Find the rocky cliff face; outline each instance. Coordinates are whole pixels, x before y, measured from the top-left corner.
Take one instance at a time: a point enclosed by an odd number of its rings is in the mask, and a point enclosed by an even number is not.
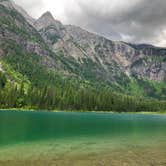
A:
[[[117,75],[135,76],[137,78],[142,79],[146,79],[158,81],[166,81],[166,49],[162,48],[158,48],[153,46],[147,45],[134,45],[122,42],[111,41],[105,38],[86,31],[78,27],[70,25],[63,25],[59,22],[55,20],[51,14],[47,12],[40,18],[34,24],[47,43],[51,46],[54,52],[64,54],[65,58],[69,58],[73,60],[75,64],[81,68],[86,65],[87,61],[91,62],[91,66],[88,72],[92,72],[92,74],[98,77],[102,77],[106,80],[115,80]]]

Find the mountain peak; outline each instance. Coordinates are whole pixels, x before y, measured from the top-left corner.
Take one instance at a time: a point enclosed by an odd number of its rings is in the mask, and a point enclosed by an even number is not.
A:
[[[43,14],[42,15],[39,19],[42,18],[47,18],[51,19],[55,21],[55,20],[51,12],[49,11],[47,11]]]
[[[47,27],[53,25],[58,25],[56,24],[61,25],[61,22],[56,20],[55,19],[50,11],[48,11],[44,13],[34,24],[35,27],[39,30]]]

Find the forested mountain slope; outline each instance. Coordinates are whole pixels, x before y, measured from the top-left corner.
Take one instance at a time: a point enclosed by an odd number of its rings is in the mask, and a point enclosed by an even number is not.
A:
[[[2,96],[9,91],[12,95],[23,89],[25,90],[21,103],[33,94],[26,94],[32,92],[38,94],[34,100],[43,100],[53,108],[54,104],[63,105],[65,109],[70,105],[71,108],[81,108],[78,103],[74,104],[76,101],[75,95],[81,102],[83,98],[87,98],[84,104],[86,109],[111,109],[110,104],[115,105],[119,102],[127,103],[131,99],[121,94],[128,94],[139,97],[150,97],[161,99],[166,99],[166,49],[156,47],[149,45],[138,45],[121,42],[112,41],[92,33],[86,31],[78,27],[70,25],[64,25],[60,22],[54,19],[50,12],[46,12],[37,20],[30,17],[23,9],[16,5],[12,1],[6,0],[0,0],[0,75],[1,89],[6,88],[0,95]],[[105,101],[105,97],[110,98],[108,106],[106,102],[104,107],[99,105],[99,101]],[[88,99],[94,106],[86,106]],[[9,89],[13,85],[17,85],[17,88]],[[115,102],[113,97],[120,98]],[[134,98],[133,105],[137,105]],[[115,91],[121,93],[116,95]],[[80,89],[78,94],[75,92]],[[99,97],[95,96],[100,93]],[[53,93],[53,89],[57,90]],[[133,106],[134,110],[137,107]],[[15,93],[12,92],[16,89]],[[34,91],[31,89],[33,87]]]
[[[54,75],[56,75],[57,71],[64,74],[67,73],[64,63],[60,59],[49,47],[44,40],[33,26],[27,22],[26,18],[23,17],[11,4],[6,7],[1,1],[0,8],[0,56],[1,70],[5,70],[6,74],[10,74],[10,79],[15,76],[11,74],[10,70],[14,70],[12,71],[18,73],[24,77],[29,81],[36,85],[50,84],[52,80],[55,84]],[[12,80],[15,81],[17,80]]]
[[[146,95],[156,97],[165,97],[166,90],[166,86],[164,84],[166,80],[166,49],[162,48],[158,48],[150,45],[137,45],[120,42],[111,41],[107,39],[102,37],[86,31],[78,27],[70,25],[64,25],[60,22],[54,19],[50,12],[45,12],[39,19],[35,21],[34,25],[41,35],[46,42],[53,51],[61,56],[66,61],[70,71],[78,75],[87,80],[94,82],[101,82],[111,86],[112,88],[121,92],[127,92],[133,94]]]

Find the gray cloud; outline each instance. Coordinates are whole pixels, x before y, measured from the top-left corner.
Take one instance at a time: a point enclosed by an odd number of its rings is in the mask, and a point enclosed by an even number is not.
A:
[[[26,1],[20,0],[14,0],[15,3],[21,6],[27,11],[28,11],[29,14],[35,18],[39,17],[42,13],[43,12],[45,11],[44,2],[44,0],[24,0]]]
[[[51,10],[51,11],[56,18],[67,24],[72,24],[80,26],[88,30],[102,35],[110,39],[117,40],[123,40],[128,42],[141,43],[149,43],[157,45],[166,46],[166,0],[53,0],[30,0],[26,1],[18,0],[14,1],[19,4],[25,8],[32,16],[37,17],[47,10]]]
[[[103,1],[99,4],[95,4],[95,1],[91,0],[92,4],[88,4],[89,1],[86,2],[82,0],[76,0],[81,12],[77,12],[73,10],[68,9],[67,14],[69,18],[69,22],[83,26],[88,29],[92,31],[96,32],[105,36],[108,38],[116,40],[124,40],[130,42],[141,43],[145,43],[145,42],[154,44],[158,45],[162,44],[166,44],[165,41],[166,33],[165,29],[166,29],[166,0],[133,0],[130,6],[131,1],[126,0],[126,3],[121,4],[123,0],[119,0],[117,4],[112,4],[112,1],[106,1],[108,0]]]

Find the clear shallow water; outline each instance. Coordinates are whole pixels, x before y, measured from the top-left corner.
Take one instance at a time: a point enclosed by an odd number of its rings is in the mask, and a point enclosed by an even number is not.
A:
[[[55,113],[33,112],[24,112],[0,111],[0,165],[44,165],[58,165],[62,166],[69,165],[113,165],[132,165],[130,166],[139,165],[166,165],[166,115],[149,115],[127,114],[94,113],[71,113],[61,112]]]

